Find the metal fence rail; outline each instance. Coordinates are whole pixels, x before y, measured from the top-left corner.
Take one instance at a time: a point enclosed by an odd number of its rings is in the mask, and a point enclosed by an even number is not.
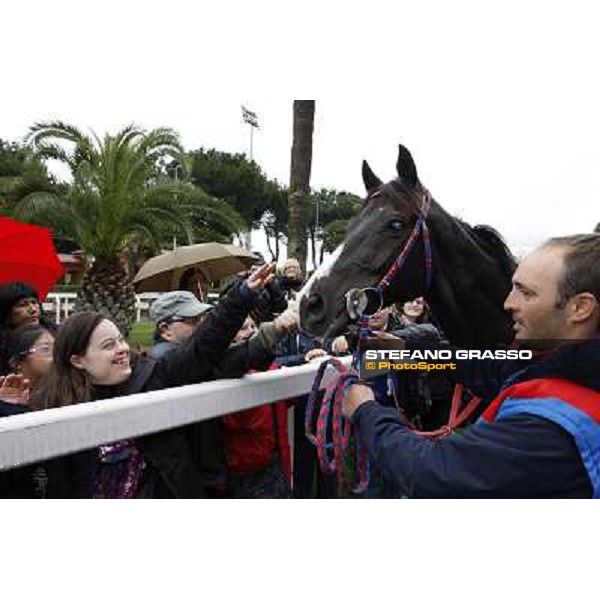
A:
[[[95,402],[7,417],[0,419],[0,468],[6,469],[94,447],[104,443],[131,438],[227,414],[249,408],[307,394],[311,388],[318,365],[318,361],[306,365],[254,374],[238,379],[223,380],[138,394]],[[328,369],[323,385],[330,381],[332,370]],[[343,361],[349,365],[351,360],[348,356]]]

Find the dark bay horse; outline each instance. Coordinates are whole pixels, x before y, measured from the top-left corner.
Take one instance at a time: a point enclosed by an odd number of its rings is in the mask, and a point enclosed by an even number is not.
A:
[[[503,308],[503,303],[511,288],[511,279],[516,263],[502,239],[492,228],[484,226],[473,227],[450,215],[431,197],[431,205],[426,221],[429,233],[431,253],[431,286],[426,290],[426,252],[422,234],[410,251],[404,264],[382,296],[384,306],[421,296],[425,296],[441,328],[452,343],[465,348],[487,348],[510,343],[513,337],[512,318]],[[316,272],[303,291],[300,306],[301,327],[306,332],[319,338],[331,338],[343,332],[351,321],[347,308],[346,293],[352,289],[370,288],[378,284],[405,245],[429,194],[418,178],[415,164],[409,151],[400,144],[397,165],[398,178],[386,184],[381,183],[364,161],[362,172],[367,194],[362,211],[351,225],[343,245],[334,253],[333,261],[325,270]]]

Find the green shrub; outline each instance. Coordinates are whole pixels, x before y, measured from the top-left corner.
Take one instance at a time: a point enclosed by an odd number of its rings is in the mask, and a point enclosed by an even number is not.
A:
[[[154,322],[147,320],[134,323],[131,330],[127,341],[134,350],[142,350],[150,348],[153,344],[153,335],[155,328]]]

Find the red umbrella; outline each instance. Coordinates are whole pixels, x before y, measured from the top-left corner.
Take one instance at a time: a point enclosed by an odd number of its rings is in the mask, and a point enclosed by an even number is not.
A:
[[[54,247],[51,233],[48,229],[13,220],[5,217],[0,217],[0,284],[16,281],[27,283],[37,290],[40,300],[44,299],[49,291],[63,273],[63,269]]]

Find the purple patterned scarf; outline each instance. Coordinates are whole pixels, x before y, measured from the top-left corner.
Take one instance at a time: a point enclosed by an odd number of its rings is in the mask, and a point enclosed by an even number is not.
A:
[[[103,445],[98,448],[99,466],[96,477],[94,498],[101,499],[123,499],[136,498],[140,487],[145,464],[143,456],[135,445],[133,440],[126,440]]]

